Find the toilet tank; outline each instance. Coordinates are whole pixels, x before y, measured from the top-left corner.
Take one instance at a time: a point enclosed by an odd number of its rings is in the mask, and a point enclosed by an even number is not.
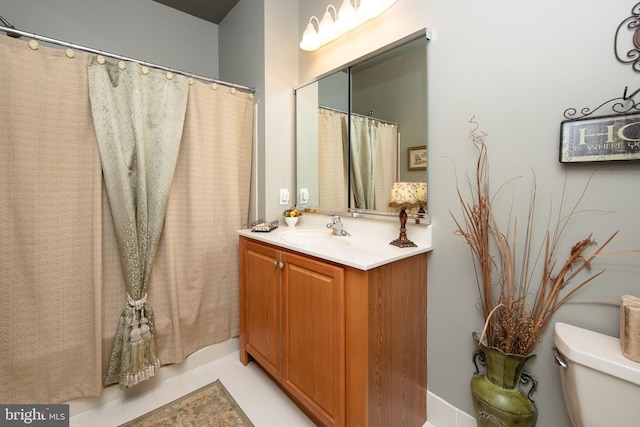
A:
[[[621,352],[619,339],[563,323],[557,322],[555,326],[553,340],[558,353],[555,358],[561,366],[560,370],[566,406],[575,427],[594,427],[633,426],[640,425],[639,411],[640,401],[640,364],[625,358]]]

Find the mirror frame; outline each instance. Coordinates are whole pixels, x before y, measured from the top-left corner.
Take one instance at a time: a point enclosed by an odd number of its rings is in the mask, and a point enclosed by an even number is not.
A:
[[[425,50],[430,40],[430,31],[425,28],[419,31],[356,59],[342,66],[321,75],[311,81],[294,88],[294,99],[295,109],[294,126],[295,146],[294,157],[296,161],[294,167],[295,177],[294,181],[295,195],[295,203],[298,208],[314,213],[346,215],[353,217],[361,217],[386,220],[397,220],[398,216],[396,212],[371,210],[349,207],[352,191],[351,187],[347,189],[348,198],[346,211],[340,208],[329,208],[320,206],[314,207],[299,204],[300,188],[298,180],[298,108],[299,102],[297,94],[299,90],[307,86],[318,82],[324,78],[339,72],[348,72],[348,114],[352,115],[352,105],[351,68],[359,65],[369,60],[389,52],[396,48],[421,38],[425,38]],[[427,213],[420,216],[414,215],[409,216],[412,223],[428,225],[432,222],[427,209]],[[426,134],[422,145],[428,146]],[[399,152],[397,162],[399,168],[401,160]],[[428,182],[427,176],[428,168],[425,172],[425,181]],[[350,170],[351,158],[348,165]]]

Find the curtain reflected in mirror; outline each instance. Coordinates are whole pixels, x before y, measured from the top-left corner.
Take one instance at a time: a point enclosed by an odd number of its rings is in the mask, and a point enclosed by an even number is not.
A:
[[[297,202],[300,207],[340,212],[357,211],[396,216],[395,212],[387,208],[388,197],[394,181],[426,182],[426,169],[411,167],[408,160],[410,149],[427,146],[426,93],[426,38],[422,36],[394,46],[342,70],[337,71],[296,90],[296,170]],[[300,194],[305,194],[305,199],[301,201]]]
[[[347,138],[349,130],[348,113],[322,106],[318,110],[318,141],[319,205],[347,208],[349,182],[351,182],[351,207],[358,209],[377,210],[385,210],[389,192],[397,176],[398,128],[396,124],[383,121],[374,118],[352,114],[350,122],[351,140]],[[353,159],[349,175],[349,156]]]
[[[343,210],[347,210],[348,194],[348,161],[347,114],[321,107],[318,110],[318,160],[319,164],[318,175],[319,206],[331,207]]]

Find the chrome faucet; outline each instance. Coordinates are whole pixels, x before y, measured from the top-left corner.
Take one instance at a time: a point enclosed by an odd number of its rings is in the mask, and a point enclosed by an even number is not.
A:
[[[342,224],[340,216],[336,215],[333,215],[329,218],[331,218],[331,222],[327,224],[327,228],[328,228],[332,229],[332,233],[333,235],[342,236],[350,236],[350,233],[343,229],[343,224]]]

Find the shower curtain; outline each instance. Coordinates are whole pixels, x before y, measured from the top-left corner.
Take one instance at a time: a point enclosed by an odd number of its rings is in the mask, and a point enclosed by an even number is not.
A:
[[[348,192],[348,159],[347,114],[319,107],[318,114],[318,140],[319,202],[319,206],[341,210],[347,210]]]
[[[348,114],[320,106],[318,110],[319,136],[319,206],[346,209],[348,197],[347,192],[349,175],[351,179],[351,188],[352,206],[359,209],[386,210],[392,185],[397,179],[398,128],[396,124],[383,122],[374,118],[351,114],[351,139],[350,146],[347,136]],[[348,171],[349,154],[352,160],[350,176]]]
[[[398,137],[398,126],[392,123],[378,122],[378,136],[377,153],[375,167],[375,182],[374,205],[374,210],[387,210],[390,195],[393,183],[398,180],[398,148],[399,144]]]
[[[118,321],[127,294],[109,202],[103,180],[96,138],[90,111],[87,78],[88,55],[43,47],[32,49],[24,41],[0,36],[0,94],[0,196],[0,321],[4,327],[0,341],[0,401],[4,403],[57,403],[81,396],[99,396]],[[253,104],[249,94],[195,81],[190,83],[183,134],[166,210],[164,226],[149,284],[148,298],[154,309],[158,354],[161,365],[180,362],[194,351],[238,334],[238,304],[237,229],[245,228],[249,199]]]
[[[354,207],[360,209],[367,209],[371,210],[375,208],[375,169],[377,157],[378,135],[377,123],[365,117],[357,116],[351,116],[351,139],[350,144],[351,166],[351,186],[354,202]]]
[[[159,368],[153,312],[147,297],[148,284],[164,222],[166,206],[176,164],[183,128],[187,101],[188,85],[186,77],[147,69],[136,63],[109,63],[101,56],[92,55],[88,71],[89,91],[93,121],[97,137],[105,185],[112,210],[119,249],[126,280],[127,299],[121,315],[104,381],[105,385],[119,383],[121,388],[126,389],[155,375]]]

